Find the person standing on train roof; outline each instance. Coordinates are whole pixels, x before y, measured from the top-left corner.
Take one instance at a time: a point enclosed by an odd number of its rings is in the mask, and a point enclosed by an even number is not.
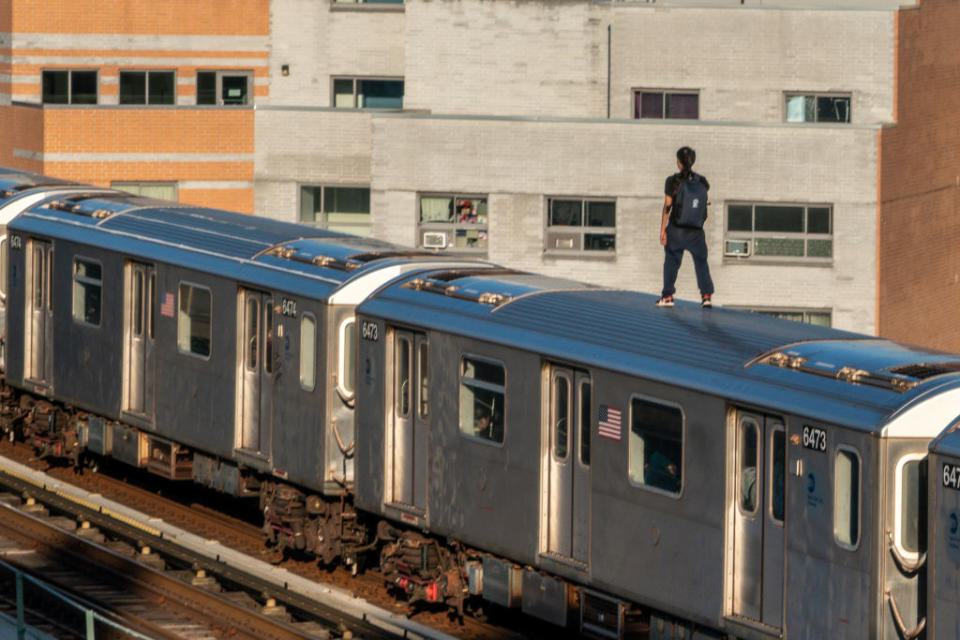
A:
[[[677,165],[680,171],[666,178],[664,190],[665,195],[660,230],[660,244],[664,246],[663,287],[661,297],[654,303],[659,307],[674,307],[675,283],[682,260],[684,251],[689,251],[693,257],[697,283],[701,293],[701,307],[711,307],[714,288],[707,262],[707,249],[703,224],[706,219],[707,194],[709,184],[706,178],[691,171],[697,155],[692,148],[685,146],[677,150]]]

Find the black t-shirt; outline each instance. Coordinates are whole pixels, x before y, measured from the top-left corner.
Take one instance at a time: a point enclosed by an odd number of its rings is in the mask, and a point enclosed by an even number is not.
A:
[[[680,172],[673,174],[666,179],[664,189],[664,194],[671,197],[674,202],[676,198],[676,194],[679,184],[683,178]],[[699,174],[695,174],[697,178],[701,181],[708,191],[710,187],[709,183],[705,177]],[[669,212],[671,215],[671,220],[673,217],[673,205],[672,203]]]

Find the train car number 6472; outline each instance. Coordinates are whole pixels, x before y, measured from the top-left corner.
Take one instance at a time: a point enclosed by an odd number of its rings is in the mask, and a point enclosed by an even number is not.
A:
[[[942,480],[943,486],[957,490],[960,490],[960,466],[951,464],[945,464],[943,466]]]

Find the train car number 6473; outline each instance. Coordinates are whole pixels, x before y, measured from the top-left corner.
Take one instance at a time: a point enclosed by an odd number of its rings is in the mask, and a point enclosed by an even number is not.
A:
[[[960,466],[951,464],[945,464],[943,466],[942,480],[943,486],[957,490],[960,490]]]
[[[804,425],[803,430],[803,447],[817,451],[825,452],[827,448],[826,439],[826,431],[825,429]]]

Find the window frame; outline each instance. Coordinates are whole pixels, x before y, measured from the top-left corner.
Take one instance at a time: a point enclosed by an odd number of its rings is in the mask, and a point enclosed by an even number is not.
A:
[[[833,494],[833,532],[835,544],[843,549],[850,551],[857,551],[863,539],[863,525],[862,521],[863,499],[863,463],[859,451],[851,445],[841,444],[835,448],[832,458]],[[850,545],[840,540],[837,518],[838,512],[838,499],[839,479],[837,475],[837,460],[842,452],[851,453],[857,462],[857,491],[858,497],[856,518],[857,528],[857,537],[856,544]]]
[[[628,403],[629,409],[626,426],[627,448],[627,479],[630,486],[676,500],[682,499],[685,491],[685,480],[686,428],[687,424],[685,411],[682,405],[676,402],[670,401],[640,393],[633,393],[629,396]],[[652,485],[635,481],[631,474],[632,447],[633,405],[635,398],[643,401],[677,409],[680,413],[681,420],[680,437],[680,486],[678,491],[674,493]]]
[[[433,249],[455,253],[475,255],[486,255],[489,251],[490,235],[489,228],[490,212],[489,195],[475,194],[469,194],[465,192],[441,192],[419,192],[416,199],[417,241],[417,247],[424,249]],[[456,210],[458,202],[469,201],[483,201],[485,205],[485,219],[482,223],[478,212],[478,222],[461,222],[455,219],[449,222],[429,221],[425,223],[422,219],[423,198],[449,198],[454,208],[454,218],[459,217]],[[479,234],[485,234],[486,246],[482,247],[456,247],[457,231],[467,231],[475,231]],[[425,246],[424,238],[429,233],[443,233],[445,243],[443,247]]]
[[[700,121],[700,89],[657,88],[647,87],[634,87],[631,89],[632,107],[632,119],[641,120],[687,120]],[[697,115],[693,118],[672,118],[667,116],[667,97],[673,95],[690,95],[696,97],[697,105]],[[641,104],[642,98],[641,97],[643,93],[653,94],[657,93],[661,94],[661,111],[662,115],[658,117],[650,116],[644,118],[641,114],[642,107]]]
[[[213,348],[214,302],[212,288],[192,281],[180,280],[177,287],[176,314],[177,312],[177,348],[179,353],[185,355],[206,361],[208,361],[212,358]],[[200,354],[191,350],[184,350],[181,345],[181,332],[182,328],[180,322],[182,290],[184,286],[186,286],[207,291],[210,297],[210,305],[209,314],[210,318],[209,343],[209,353],[206,355]]]
[[[406,93],[405,76],[388,76],[374,75],[370,76],[358,75],[332,75],[330,78],[330,107],[336,109],[374,110],[381,111],[402,111],[404,108],[404,100]],[[367,81],[380,82],[400,82],[404,93],[401,99],[401,105],[398,107],[376,107],[360,106],[358,103],[358,83]],[[352,83],[352,106],[337,106],[336,101],[336,82],[350,80]]]
[[[41,91],[40,100],[42,105],[74,105],[82,107],[90,107],[100,104],[100,70],[97,68],[46,68],[41,70]],[[59,102],[48,102],[44,100],[43,83],[43,74],[48,73],[67,72],[67,102],[63,103]],[[91,103],[75,103],[73,97],[74,91],[73,72],[94,73],[95,100]]]
[[[223,69],[197,68],[194,74],[194,85],[195,89],[194,102],[196,106],[207,107],[231,107],[248,108],[253,106],[255,102],[255,75],[253,69]],[[223,101],[223,76],[244,76],[247,81],[247,101],[243,104],[228,104]],[[199,103],[199,76],[204,73],[211,73],[215,75],[215,83],[214,87],[215,99],[213,103]]]
[[[835,206],[830,203],[769,202],[765,201],[732,200],[724,202],[724,261],[740,263],[778,264],[791,263],[813,265],[832,265],[835,257]],[[830,233],[791,232],[757,231],[756,226],[757,207],[803,208],[803,229],[809,227],[809,213],[811,209],[828,209]],[[804,244],[804,255],[763,255],[755,253],[758,239],[787,240],[802,240]],[[747,231],[730,230],[731,215],[730,211],[732,207],[751,207],[751,229]],[[808,256],[810,240],[817,241],[830,240],[831,248],[830,257]],[[732,242],[746,242],[747,253],[730,252],[728,244]]]
[[[348,389],[344,383],[347,377],[346,364],[346,353],[345,349],[346,341],[346,333],[348,325],[353,324],[355,333],[353,337],[356,337],[356,316],[352,315],[343,319],[339,324],[337,328],[338,349],[337,376],[337,381],[336,388],[340,395],[345,401],[349,402],[353,400],[356,393],[355,384],[352,390]],[[354,361],[356,361],[356,344],[351,345],[354,352]]]
[[[577,449],[576,461],[579,466],[586,471],[590,468],[592,460],[592,446],[593,442],[592,435],[594,402],[593,401],[593,380],[591,375],[579,378],[575,375],[574,380],[576,404],[580,410],[577,419],[578,434],[576,439]],[[585,417],[584,413],[584,387],[589,387],[586,394],[589,404]],[[588,457],[587,461],[584,461],[584,436],[586,436]],[[586,424],[583,418],[586,417]]]
[[[574,378],[566,369],[554,369],[551,376],[550,388],[551,422],[549,426],[551,434],[550,439],[552,443],[550,450],[551,457],[554,463],[564,465],[569,462],[573,454],[573,446],[576,441],[572,436],[572,424],[575,419],[573,415],[574,400],[576,392]],[[565,386],[565,408],[564,406],[566,425],[566,441],[562,444],[565,448],[563,457],[558,455],[557,448],[560,443],[556,437],[557,433],[557,426],[556,422],[558,407],[557,384],[561,379]]]
[[[117,74],[118,92],[118,104],[122,106],[149,106],[153,107],[162,106],[176,106],[178,98],[177,69],[154,69],[126,68],[124,69],[119,69]],[[172,101],[168,103],[161,102],[157,103],[150,102],[150,74],[171,74],[173,81],[173,86]],[[122,102],[122,78],[124,74],[134,74],[139,73],[144,74],[144,102],[128,103]]]
[[[507,430],[507,418],[506,403],[509,381],[507,367],[502,360],[467,352],[461,352],[458,362],[458,378],[457,382],[458,400],[458,431],[461,436],[471,441],[498,448],[504,448],[506,444],[508,435]],[[495,393],[499,391],[503,395],[502,421],[502,440],[498,441],[481,437],[465,431],[462,423],[463,415],[463,405],[462,388],[464,384],[463,368],[465,360],[471,360],[501,367],[503,372],[504,380],[502,387],[473,378],[469,379],[480,383],[479,388],[487,390]]]
[[[915,452],[902,455],[897,461],[894,470],[894,514],[893,543],[898,553],[903,559],[913,562],[917,561],[922,553],[919,549],[915,551],[907,551],[903,544],[902,530],[903,518],[903,470],[907,463],[915,461],[922,461],[928,458],[927,453]],[[926,490],[926,486],[921,483],[920,488],[921,496]],[[923,526],[922,520],[918,525],[918,533]]]
[[[72,304],[71,315],[75,323],[85,326],[95,328],[101,328],[103,319],[103,293],[104,289],[103,266],[102,261],[77,254],[73,256],[72,275]],[[84,318],[80,318],[76,316],[77,293],[77,287],[78,283],[92,285],[96,285],[100,287],[100,295],[98,313],[100,321],[96,323],[89,322]],[[100,270],[100,279],[96,280],[87,276],[79,276],[77,272],[78,263],[82,261],[89,264],[93,264],[98,266]]]
[[[322,229],[329,229],[331,225],[328,217],[329,213],[326,208],[326,201],[327,189],[354,189],[358,190],[365,189],[367,193],[367,202],[368,206],[367,221],[364,225],[357,223],[339,223],[335,226],[343,226],[349,228],[356,227],[357,231],[348,232],[343,230],[343,233],[350,233],[367,237],[371,236],[371,202],[372,190],[370,185],[298,183],[297,197],[298,201],[298,223]],[[314,216],[320,215],[321,221],[316,218],[312,221],[303,219],[304,189],[320,189],[320,211],[315,211]],[[363,233],[358,230],[363,226]]]
[[[554,256],[566,256],[616,258],[618,251],[617,216],[618,202],[617,197],[602,197],[572,196],[546,196],[546,202],[543,232],[544,244],[543,251],[545,255]],[[551,225],[552,205],[556,201],[580,201],[580,225]],[[593,227],[586,225],[587,203],[611,203],[614,207],[614,226]],[[613,236],[614,249],[584,249],[586,235],[594,235]],[[579,240],[579,247],[563,248],[551,246],[551,238],[569,235],[576,235]]]
[[[853,123],[852,110],[853,105],[852,92],[792,91],[785,91],[783,94],[782,109],[783,122],[791,124],[808,124],[831,125],[848,125]],[[814,115],[815,119],[811,121],[807,120],[798,121],[789,119],[788,105],[789,100],[794,97],[829,98],[844,98],[848,99],[848,117],[846,121],[826,121],[822,122],[817,119],[818,109],[814,108]]]

